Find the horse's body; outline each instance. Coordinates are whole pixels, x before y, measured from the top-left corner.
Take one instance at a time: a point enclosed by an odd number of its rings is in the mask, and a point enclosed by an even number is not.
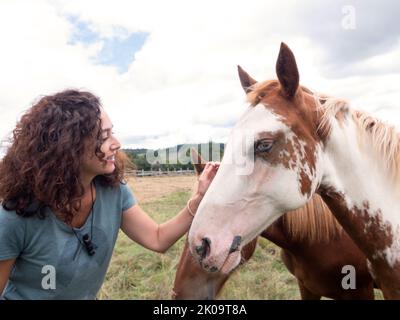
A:
[[[263,232],[260,235],[281,248],[281,258],[287,268],[297,279],[302,299],[319,299],[323,296],[335,299],[374,299],[373,281],[368,271],[366,258],[337,222],[319,196],[315,195],[305,206],[281,217]],[[225,273],[210,273],[203,270],[189,251],[188,242],[186,241],[177,270],[174,284],[173,295],[174,299],[215,299],[230,275]],[[355,268],[355,288],[344,288],[341,281],[348,273],[342,273],[343,266],[350,265]],[[257,237],[241,249],[242,263],[248,261],[253,254],[256,247]],[[194,165],[198,175],[202,170],[202,165]]]
[[[189,234],[190,250],[196,255],[203,268],[212,271],[230,271],[240,262],[240,248],[248,243],[286,212],[299,208],[305,204],[314,193],[319,193],[344,229],[368,258],[372,272],[385,298],[400,299],[400,144],[398,134],[395,129],[361,112],[352,110],[345,101],[316,94],[299,85],[299,74],[293,52],[282,43],[276,65],[278,79],[258,83],[239,67],[239,75],[250,105],[234,128],[226,146],[223,160],[218,172],[200,205]],[[238,169],[240,163],[234,160],[239,155],[251,163],[251,170],[244,173]],[[243,140],[251,140],[252,144],[244,145]]]

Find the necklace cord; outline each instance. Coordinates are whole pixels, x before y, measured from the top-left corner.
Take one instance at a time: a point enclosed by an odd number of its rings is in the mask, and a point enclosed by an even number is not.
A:
[[[81,245],[85,247],[87,251],[90,256],[94,255],[95,253],[96,246],[95,245],[92,241],[93,237],[93,233],[94,215],[93,209],[94,205],[93,186],[93,183],[91,183],[91,198],[92,202],[90,211],[91,217],[91,224],[90,239],[88,234],[83,235],[83,243],[81,239],[80,239],[73,226],[71,226],[71,228],[75,236],[78,240]]]

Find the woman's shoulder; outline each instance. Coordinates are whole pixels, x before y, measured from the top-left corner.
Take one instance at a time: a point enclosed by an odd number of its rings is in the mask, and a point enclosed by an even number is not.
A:
[[[23,218],[17,214],[15,210],[6,210],[3,206],[3,204],[0,204],[0,224],[1,222],[12,221],[22,221]]]
[[[112,187],[108,187],[103,185],[99,185],[99,190],[101,193],[102,202],[109,203],[107,204],[116,203],[122,211],[124,211],[129,208],[133,206],[137,201],[135,197],[132,189],[127,181],[120,181],[116,186]],[[96,187],[97,189],[97,184]]]
[[[127,181],[123,181],[119,183],[119,186],[118,186],[121,191],[121,192],[128,191],[132,191],[131,187],[128,183]]]
[[[117,185],[111,186],[107,186],[103,184],[99,183],[96,184],[96,192],[99,192],[101,198],[116,198],[120,199],[122,197],[130,196],[134,197],[132,188],[131,187],[128,182],[124,181],[120,181]]]
[[[113,185],[106,185],[103,183],[96,181],[95,183],[96,187],[96,191],[100,190],[102,192],[110,194],[118,194],[126,190],[131,190],[131,188],[128,183],[127,181],[122,181],[118,182],[118,184],[111,186]]]
[[[6,228],[11,227],[15,229],[22,228],[20,227],[24,228],[26,224],[26,219],[28,218],[25,218],[17,214],[15,211],[11,210],[11,211],[7,210],[2,206],[4,205],[0,205],[0,227]]]
[[[12,210],[6,209],[2,202],[0,202],[0,223],[4,222],[15,223],[26,223],[26,221],[32,221],[41,220],[47,216],[45,212],[42,217],[42,215],[36,215],[32,213],[38,208],[38,204],[39,203],[35,202],[29,205],[26,209],[26,215],[23,216],[19,214],[17,214],[16,210]]]

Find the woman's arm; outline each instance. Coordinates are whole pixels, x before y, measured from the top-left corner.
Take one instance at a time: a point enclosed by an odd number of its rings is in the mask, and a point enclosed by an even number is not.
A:
[[[8,259],[10,260],[6,260],[0,261],[0,297],[2,293],[9,278],[10,273],[13,266],[15,262],[15,259]]]
[[[123,213],[122,225],[121,227],[123,231],[129,238],[147,248],[154,251],[163,253],[187,232],[189,228],[193,218],[186,207],[182,210],[173,218],[161,224],[157,224],[152,218],[145,213],[139,205],[135,205]],[[201,199],[196,195],[190,203],[192,211],[196,209]]]
[[[192,221],[193,217],[188,210],[187,206],[183,209],[173,218],[159,225],[141,209],[139,205],[135,205],[124,212],[123,215],[121,228],[128,237],[147,248],[159,252],[164,252],[170,247],[188,231]],[[198,190],[192,197],[190,201],[190,208],[192,212],[196,211],[199,204],[215,175],[219,165],[218,163],[207,163],[205,168],[199,179]]]

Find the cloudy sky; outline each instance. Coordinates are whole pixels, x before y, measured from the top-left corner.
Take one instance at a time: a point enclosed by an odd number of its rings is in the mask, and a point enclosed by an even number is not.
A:
[[[177,144],[213,141],[224,142],[233,125],[245,108],[245,98],[238,79],[236,65],[240,65],[258,80],[275,78],[274,66],[281,40],[286,42],[295,53],[302,83],[315,90],[350,100],[354,107],[367,110],[400,127],[400,25],[398,21],[400,6],[399,1],[328,1],[306,1],[226,0],[179,1],[171,0],[0,0],[0,38],[2,42],[0,53],[0,139],[7,138],[21,115],[41,96],[69,88],[88,89],[100,97],[115,126],[115,132],[125,148],[132,147],[156,148],[173,146]]]

